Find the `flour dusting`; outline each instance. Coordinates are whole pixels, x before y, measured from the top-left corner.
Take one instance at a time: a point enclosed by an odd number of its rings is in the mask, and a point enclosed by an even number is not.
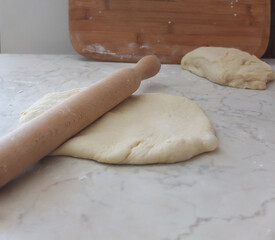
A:
[[[117,54],[105,49],[105,47],[100,44],[96,43],[95,43],[91,45],[87,45],[82,51],[83,52],[92,52],[100,54],[109,55],[111,55],[116,56]]]
[[[139,47],[141,49],[147,49],[151,47],[147,44],[144,44]]]
[[[133,54],[116,53],[109,50],[105,49],[105,47],[100,44],[96,43],[95,43],[91,45],[87,45],[84,49],[83,47],[82,52],[88,52],[100,54],[104,55],[108,55],[117,57],[121,59],[126,58],[132,58],[133,56]]]

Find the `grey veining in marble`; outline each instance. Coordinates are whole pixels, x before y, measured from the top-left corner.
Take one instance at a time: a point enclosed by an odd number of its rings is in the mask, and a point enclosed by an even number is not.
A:
[[[217,85],[181,69],[180,65],[163,65],[160,73],[153,78],[143,82],[137,93],[159,92],[188,97],[200,104],[213,123],[219,140],[219,147],[216,151],[198,156],[189,161],[176,164],[140,166],[117,166],[101,164],[91,161],[65,157],[46,157],[25,174],[0,190],[0,240],[69,239],[104,239],[197,240],[260,240],[275,240],[275,82],[271,82],[265,91],[237,89]],[[47,93],[87,86],[121,68],[132,64],[90,61],[79,56],[29,55],[0,55],[0,137],[16,127],[20,112]],[[268,61],[275,69],[275,60]]]

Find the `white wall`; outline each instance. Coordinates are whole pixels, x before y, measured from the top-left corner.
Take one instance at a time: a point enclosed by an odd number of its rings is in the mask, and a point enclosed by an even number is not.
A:
[[[22,53],[45,54],[74,54],[76,53],[71,45],[69,38],[68,23],[68,0],[0,0],[0,27],[1,53]]]

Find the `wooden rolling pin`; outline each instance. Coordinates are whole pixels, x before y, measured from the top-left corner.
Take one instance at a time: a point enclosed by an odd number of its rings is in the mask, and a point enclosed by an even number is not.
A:
[[[142,80],[149,78],[157,74],[160,69],[160,62],[156,56],[146,56],[137,63],[134,68],[126,68],[122,69],[100,81],[94,84],[34,119],[28,122],[21,127],[16,129],[7,135],[0,139],[0,188],[23,172],[35,163],[54,150],[71,137],[86,127],[98,118],[121,102],[137,90]]]

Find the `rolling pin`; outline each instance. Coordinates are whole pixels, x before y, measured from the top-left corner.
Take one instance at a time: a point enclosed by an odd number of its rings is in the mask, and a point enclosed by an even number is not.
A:
[[[39,116],[16,129],[0,139],[0,188],[26,170],[45,156],[50,153],[67,140],[79,132],[125,99],[137,90],[142,80],[152,77],[160,71],[160,62],[158,58],[154,56],[146,56],[139,61],[133,68],[124,68],[90,86]]]

